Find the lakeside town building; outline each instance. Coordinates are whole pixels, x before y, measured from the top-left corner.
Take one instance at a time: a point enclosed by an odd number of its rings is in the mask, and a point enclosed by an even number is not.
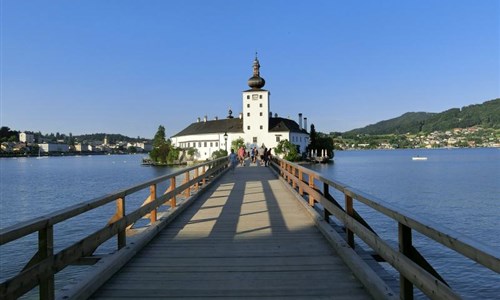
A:
[[[195,159],[202,160],[209,159],[215,151],[220,150],[230,151],[232,141],[240,138],[244,140],[247,150],[254,148],[275,148],[281,140],[287,140],[296,145],[300,153],[305,152],[309,142],[309,135],[307,131],[307,118],[302,118],[302,113],[298,113],[298,123],[288,118],[278,117],[278,114],[272,115],[270,101],[270,91],[263,89],[265,81],[260,75],[260,64],[256,55],[253,65],[253,75],[248,81],[249,89],[242,92],[242,112],[238,117],[234,117],[230,109],[227,118],[210,120],[205,116],[203,120],[199,119],[171,137],[172,145],[185,149],[193,148],[197,150]]]
[[[42,143],[38,144],[39,147],[41,152],[43,153],[58,152],[62,153],[69,152],[69,145],[60,143]]]
[[[25,143],[29,144],[33,144],[35,142],[35,138],[33,133],[27,132],[23,132],[19,133],[19,141]]]

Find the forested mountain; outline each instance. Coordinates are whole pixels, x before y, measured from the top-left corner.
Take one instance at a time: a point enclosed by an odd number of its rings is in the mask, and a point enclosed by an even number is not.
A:
[[[485,128],[491,128],[500,129],[500,98],[481,103],[460,108],[453,108],[440,113],[412,112],[406,113],[399,117],[379,122],[375,124],[366,126],[367,127],[352,130],[344,133],[345,136],[362,134],[379,135],[383,134],[412,133],[440,131],[444,131],[456,128],[466,128],[474,126],[481,126]]]
[[[109,143],[113,143],[118,141],[133,142],[137,142],[146,140],[145,138],[137,137],[138,138],[133,138],[119,134],[110,134],[100,133],[97,133],[93,134],[86,134],[82,135],[74,136],[75,139],[79,141],[103,141],[106,135]]]

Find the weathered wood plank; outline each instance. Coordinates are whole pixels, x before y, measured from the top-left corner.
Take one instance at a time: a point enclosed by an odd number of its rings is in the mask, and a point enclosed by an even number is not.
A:
[[[239,297],[261,299],[271,298],[294,299],[302,299],[306,298],[313,299],[372,299],[367,296],[356,296],[364,291],[357,288],[356,289],[344,290],[336,289],[331,287],[322,289],[313,287],[306,289],[298,288],[292,289],[288,288],[282,289],[276,287],[271,290],[248,289],[228,290],[207,290],[199,289],[193,290],[175,289],[163,290],[159,289],[147,290],[136,293],[132,290],[103,290],[102,295],[104,300],[110,297],[117,297],[120,299],[144,299],[187,298],[197,298],[201,297],[206,298],[210,297],[225,298],[229,299]]]
[[[233,176],[226,176],[205,195],[204,195],[160,234],[92,297],[99,298],[115,297],[119,298],[216,297],[272,297],[328,299],[369,299],[368,294],[339,257],[334,252],[309,216],[277,179],[266,168],[237,168]]]

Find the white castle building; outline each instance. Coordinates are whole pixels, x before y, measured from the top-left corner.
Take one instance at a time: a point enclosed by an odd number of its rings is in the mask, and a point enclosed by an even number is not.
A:
[[[185,149],[192,148],[197,149],[196,159],[202,160],[211,158],[213,152],[221,149],[230,151],[232,141],[240,138],[244,140],[247,150],[254,147],[275,148],[280,141],[285,139],[296,145],[300,153],[305,152],[309,141],[309,135],[307,131],[307,118],[302,119],[302,114],[298,113],[298,123],[291,119],[278,117],[276,113],[273,118],[270,108],[270,91],[263,89],[265,81],[260,75],[260,65],[257,56],[253,63],[253,75],[248,81],[249,90],[242,91],[243,112],[236,118],[232,116],[231,109],[226,119],[220,119],[208,120],[206,115],[202,121],[199,117],[197,122],[191,124],[183,130],[171,137],[172,145]]]

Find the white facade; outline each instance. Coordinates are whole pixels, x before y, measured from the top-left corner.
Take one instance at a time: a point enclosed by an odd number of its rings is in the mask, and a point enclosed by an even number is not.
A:
[[[227,142],[225,139],[224,134],[227,132],[221,132],[214,134],[208,134],[188,135],[176,137],[172,137],[171,140],[174,146],[179,147],[185,149],[192,148],[196,149],[196,153],[194,155],[195,159],[199,160],[203,160],[211,158],[214,152],[220,150],[225,150],[230,151],[232,141],[243,135],[236,135],[232,133],[227,133]]]
[[[26,143],[31,144],[35,142],[34,134],[25,132],[21,132],[20,134],[19,132],[19,141],[22,142]]]
[[[270,92],[265,90],[256,90],[258,91],[249,90],[243,92],[242,100],[243,106],[243,129],[244,133],[243,137],[247,145],[251,147],[265,145],[271,145],[268,135],[269,125],[269,120],[270,102],[269,100]]]
[[[216,150],[225,150],[229,152],[233,141],[240,138],[244,140],[247,151],[254,147],[275,148],[281,140],[288,140],[298,146],[299,152],[304,153],[309,143],[309,135],[306,128],[306,121],[302,127],[302,114],[299,114],[299,124],[291,119],[271,117],[270,92],[262,88],[266,82],[260,76],[259,70],[260,65],[256,57],[253,67],[254,72],[248,83],[251,89],[242,92],[242,112],[239,119],[232,118],[231,111],[227,119],[208,121],[207,117],[192,124],[185,129],[171,138],[173,145],[184,149],[193,148],[197,150],[195,158],[199,160],[210,159]],[[223,138],[226,133],[227,141]]]
[[[38,145],[41,151],[45,153],[52,152],[68,152],[69,150],[69,146],[66,144],[59,144],[47,143],[38,144]]]
[[[138,152],[150,152],[152,149],[152,145],[148,143],[142,142],[136,142],[134,143],[127,143],[127,149],[130,147],[135,147]]]
[[[75,151],[80,152],[92,152],[93,150],[93,146],[87,144],[77,143],[79,144],[75,144]]]

